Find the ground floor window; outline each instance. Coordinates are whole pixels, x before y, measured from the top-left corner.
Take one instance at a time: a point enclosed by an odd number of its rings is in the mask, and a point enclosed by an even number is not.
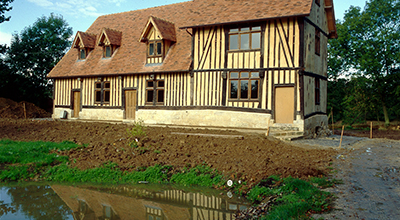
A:
[[[319,105],[320,103],[320,79],[316,78],[315,79],[315,105]]]
[[[110,101],[110,82],[95,82],[95,103],[102,104],[108,104]]]
[[[154,104],[159,105],[163,105],[164,103],[164,80],[147,80],[146,83],[146,104],[148,105],[152,105]]]
[[[258,101],[259,95],[259,87],[260,81],[259,72],[253,72],[243,71],[241,72],[230,72],[229,76],[230,88],[230,95],[229,97],[231,101]]]

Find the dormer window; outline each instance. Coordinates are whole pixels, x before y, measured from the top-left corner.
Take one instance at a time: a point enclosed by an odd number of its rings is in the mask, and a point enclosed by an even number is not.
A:
[[[162,56],[163,47],[162,46],[162,41],[150,41],[148,44],[148,56]]]
[[[111,58],[116,52],[118,48],[121,44],[122,33],[118,31],[106,28],[103,28],[103,29],[98,40],[98,45],[103,47],[103,58]]]
[[[105,58],[109,58],[111,57],[113,53],[112,48],[112,46],[104,46],[104,52],[103,57]]]
[[[89,54],[94,48],[95,47],[96,35],[91,34],[83,32],[78,31],[73,43],[73,47],[76,48],[77,48],[78,56],[78,60],[85,60],[88,56]]]
[[[148,22],[142,33],[140,38],[140,42],[146,43],[146,64],[152,64],[163,63],[163,61],[168,52],[169,48],[176,42],[175,25],[172,23],[162,19],[154,17],[150,17]]]

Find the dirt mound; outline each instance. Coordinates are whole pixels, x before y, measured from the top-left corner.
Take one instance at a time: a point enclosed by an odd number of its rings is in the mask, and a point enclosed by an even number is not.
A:
[[[321,175],[331,171],[327,168],[337,152],[331,149],[309,149],[293,146],[284,142],[258,134],[252,134],[229,131],[193,129],[150,127],[146,128],[146,137],[140,139],[135,148],[129,145],[131,139],[126,131],[133,126],[125,124],[115,124],[84,122],[56,121],[40,121],[5,119],[0,119],[0,135],[0,139],[7,139],[28,141],[35,140],[58,142],[66,140],[81,144],[88,144],[86,148],[59,153],[70,156],[71,166],[82,169],[93,168],[110,161],[118,164],[122,170],[131,171],[158,164],[171,165],[178,169],[206,164],[220,171],[234,179],[240,179],[252,185],[273,174],[302,178]]]
[[[25,114],[26,114],[26,118],[42,118],[51,117],[51,114],[31,103],[23,101],[18,103],[9,99],[3,98],[0,97],[0,118],[4,118],[21,119],[25,118]],[[24,105],[25,107],[25,113],[24,110]]]

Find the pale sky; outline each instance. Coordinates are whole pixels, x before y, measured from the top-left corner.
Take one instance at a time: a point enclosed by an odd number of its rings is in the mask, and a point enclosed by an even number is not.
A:
[[[4,14],[7,16],[11,16],[11,20],[0,24],[0,44],[5,44],[10,45],[10,41],[13,33],[20,33],[24,28],[33,24],[40,16],[49,16],[52,12],[62,16],[73,29],[73,37],[77,31],[86,31],[98,16],[102,15],[122,12],[134,10],[181,2],[185,2],[182,0],[15,0],[11,5],[14,9]],[[364,7],[366,0],[334,0],[336,19],[342,19],[345,12],[351,5]]]

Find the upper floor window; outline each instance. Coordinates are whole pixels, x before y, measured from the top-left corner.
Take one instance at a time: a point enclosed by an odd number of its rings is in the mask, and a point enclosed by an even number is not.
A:
[[[317,29],[315,29],[315,54],[320,55],[320,31]]]
[[[162,56],[163,49],[162,42],[163,41],[149,41],[148,44],[148,56]]]
[[[239,101],[258,101],[259,95],[259,87],[260,81],[259,72],[250,72],[245,71],[241,72],[230,72],[229,76],[230,84],[230,99],[234,101],[236,100]]]
[[[259,26],[255,26],[253,27],[246,27],[234,28],[230,29],[229,34],[229,50],[245,50],[260,49],[261,45],[261,27]]]
[[[103,49],[103,57],[106,58],[110,58],[112,56],[113,52],[112,46],[110,45],[108,46],[104,46]]]
[[[79,59],[82,60],[86,59],[87,55],[87,51],[86,48],[80,48],[79,51]]]

